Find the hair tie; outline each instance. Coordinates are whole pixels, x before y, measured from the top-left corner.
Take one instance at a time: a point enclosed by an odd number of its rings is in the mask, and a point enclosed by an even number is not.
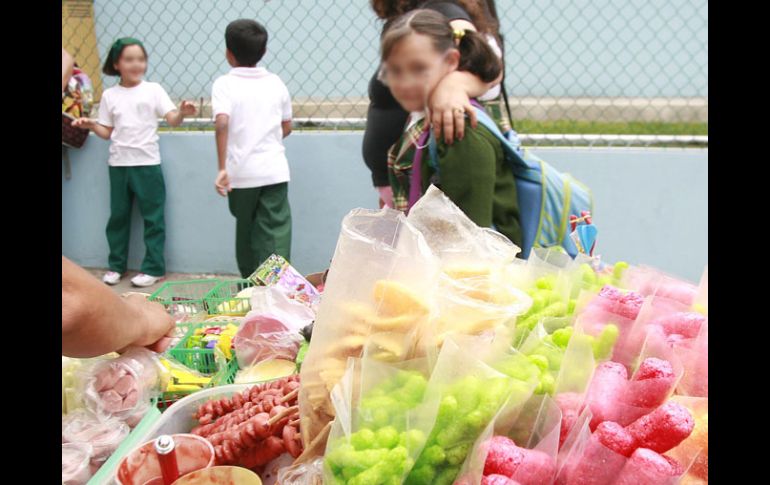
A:
[[[465,29],[454,29],[452,33],[454,40],[458,41],[459,42],[465,35]]]

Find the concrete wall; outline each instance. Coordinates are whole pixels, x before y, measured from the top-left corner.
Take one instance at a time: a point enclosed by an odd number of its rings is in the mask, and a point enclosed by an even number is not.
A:
[[[708,260],[708,150],[660,149],[560,148],[539,148],[538,154],[558,168],[571,173],[591,187],[595,197],[595,223],[600,230],[596,251],[607,261],[623,260],[651,265],[696,282]],[[362,132],[294,133],[285,141],[291,168],[290,199],[293,215],[293,263],[303,274],[325,269],[334,251],[342,218],[350,209],[358,207],[375,208],[377,197],[371,186],[369,173],[360,156]],[[167,267],[172,272],[237,272],[234,251],[234,219],[229,213],[226,200],[215,193],[212,183],[217,172],[213,132],[162,133],[160,144],[167,189]],[[62,253],[84,266],[106,267],[108,248],[104,231],[109,214],[109,189],[107,167],[108,143],[92,135],[82,150],[70,150],[72,178],[66,181],[62,170]],[[134,214],[129,263],[129,269],[138,269],[144,252],[141,221],[137,209]]]

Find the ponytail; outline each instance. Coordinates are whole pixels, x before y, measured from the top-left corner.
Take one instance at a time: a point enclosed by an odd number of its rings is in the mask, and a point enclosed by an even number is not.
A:
[[[470,72],[478,77],[483,81],[487,83],[496,80],[502,71],[501,61],[489,45],[483,34],[468,30],[454,30],[453,35],[456,42],[459,42],[457,47],[460,53],[460,58],[458,70]]]

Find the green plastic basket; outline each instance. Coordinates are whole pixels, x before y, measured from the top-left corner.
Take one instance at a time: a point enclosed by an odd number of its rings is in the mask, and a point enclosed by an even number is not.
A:
[[[205,297],[205,301],[209,314],[214,315],[243,316],[247,314],[251,309],[249,297],[235,297],[239,292],[247,288],[255,286],[253,282],[247,279],[223,280],[211,290]]]
[[[205,375],[211,375],[216,373],[220,370],[215,358],[215,353],[214,349],[196,348],[188,348],[188,343],[197,329],[212,326],[225,326],[227,322],[218,321],[216,322],[204,321],[187,324],[187,330],[183,338],[172,348],[167,352],[171,357],[187,367]]]
[[[151,300],[160,303],[173,315],[184,317],[202,313],[205,314],[207,310],[205,298],[210,291],[220,284],[222,280],[218,279],[200,279],[196,280],[176,281],[166,282],[148,298]]]
[[[173,392],[164,392],[158,399],[157,408],[163,412],[177,401],[187,396],[203,389],[221,386],[234,383],[235,377],[239,369],[237,359],[233,350],[233,358],[228,361],[226,365],[219,368],[213,376],[208,384],[200,389],[196,390]]]

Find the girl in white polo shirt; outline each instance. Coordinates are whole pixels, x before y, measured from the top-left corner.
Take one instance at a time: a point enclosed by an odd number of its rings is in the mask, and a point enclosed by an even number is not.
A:
[[[109,162],[111,213],[106,229],[109,248],[109,270],[103,277],[104,282],[111,285],[117,284],[127,269],[132,203],[135,196],[144,222],[144,239],[146,251],[139,274],[130,280],[134,286],[147,287],[157,283],[165,274],[164,246],[165,242],[165,225],[164,218],[165,186],[162,172],[157,133],[158,118],[163,117],[170,126],[178,126],[185,116],[195,115],[196,110],[192,102],[182,101],[178,110],[160,84],[142,80],[147,68],[147,53],[141,42],[133,38],[120,38],[113,44],[103,67],[104,75],[120,76],[119,84],[104,91],[101,99],[98,120],[82,118],[72,124],[89,129],[102,138],[111,140]]]

